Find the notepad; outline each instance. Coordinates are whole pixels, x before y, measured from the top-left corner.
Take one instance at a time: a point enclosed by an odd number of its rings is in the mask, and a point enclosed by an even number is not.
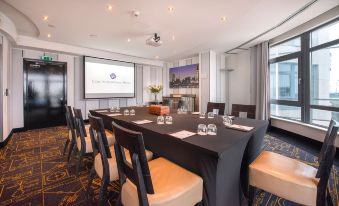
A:
[[[201,113],[199,112],[192,112],[191,114],[195,115],[199,115]]]
[[[97,110],[95,111],[100,113],[103,112],[108,112],[107,108],[106,110]]]
[[[253,129],[254,127],[245,126],[241,125],[233,124],[231,125],[224,125],[228,128],[238,130],[247,132]]]
[[[120,113],[114,113],[113,114],[109,114],[107,115],[111,117],[123,115]]]
[[[195,135],[196,135],[196,133],[184,130],[174,133],[168,134],[170,135],[177,138],[182,139]]]
[[[144,124],[150,123],[154,121],[148,120],[139,120],[137,121],[131,121],[134,123],[139,125]]]

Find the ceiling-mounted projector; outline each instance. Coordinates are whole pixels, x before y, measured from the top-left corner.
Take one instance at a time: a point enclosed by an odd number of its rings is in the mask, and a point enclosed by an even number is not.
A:
[[[162,45],[162,41],[160,40],[160,36],[156,33],[155,32],[154,36],[153,36],[146,40],[146,44],[152,46],[157,47]]]

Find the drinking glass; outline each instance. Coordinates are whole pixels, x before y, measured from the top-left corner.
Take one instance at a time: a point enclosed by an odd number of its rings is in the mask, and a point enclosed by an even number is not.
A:
[[[205,112],[201,112],[199,116],[199,118],[204,119],[206,115]]]
[[[133,109],[130,110],[130,115],[133,116],[135,115],[135,110]]]
[[[208,114],[208,118],[212,119],[213,117],[214,119],[214,113],[213,112],[209,112]]]
[[[217,135],[217,126],[214,124],[209,124],[207,127],[207,134],[210,135]]]
[[[164,120],[165,121],[163,116],[158,116],[157,119],[157,124],[164,124]]]
[[[128,116],[130,114],[128,109],[125,109],[124,112],[124,116]]]
[[[184,105],[183,107],[182,105],[181,110],[183,114],[187,114],[187,109]]]
[[[224,116],[222,117],[223,119],[223,124],[227,126],[229,126],[233,124],[232,120],[233,119],[228,116]]]
[[[116,108],[116,112],[120,112],[120,107],[118,105]]]
[[[115,112],[115,107],[111,107],[110,110],[110,112]]]
[[[166,116],[165,119],[165,123],[168,124],[173,124],[173,120],[172,116]]]
[[[213,109],[213,113],[216,115],[220,114],[219,113],[219,109]]]
[[[198,125],[197,134],[200,135],[206,135],[207,133],[207,128],[205,124],[200,124]]]

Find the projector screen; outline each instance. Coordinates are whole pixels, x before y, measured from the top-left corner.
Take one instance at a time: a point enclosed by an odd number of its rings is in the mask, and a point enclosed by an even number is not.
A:
[[[84,98],[105,98],[130,97],[135,97],[135,67],[134,63],[123,62],[105,59],[84,56]]]

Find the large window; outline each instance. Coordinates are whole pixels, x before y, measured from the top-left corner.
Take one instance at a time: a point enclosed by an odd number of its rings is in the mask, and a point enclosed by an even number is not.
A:
[[[293,38],[270,47],[269,64],[270,78],[271,116],[289,119],[322,126],[328,126],[330,120],[335,119],[339,121],[339,20],[337,20]]]

